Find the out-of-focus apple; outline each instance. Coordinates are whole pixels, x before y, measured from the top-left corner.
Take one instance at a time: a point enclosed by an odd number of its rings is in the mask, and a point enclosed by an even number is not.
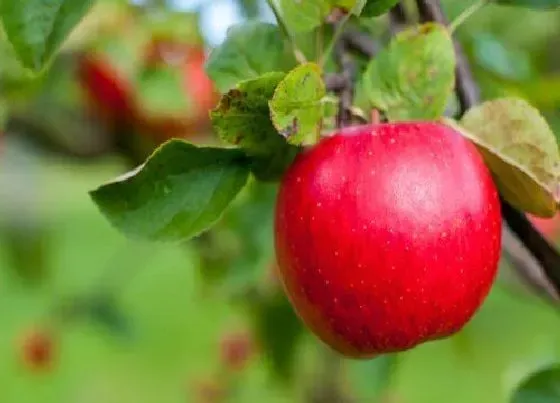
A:
[[[123,77],[109,61],[101,55],[91,54],[87,54],[80,57],[78,63],[78,76],[79,82],[84,91],[88,103],[94,113],[106,122],[112,126],[122,122],[129,122],[135,120],[137,114],[131,84],[126,77]]]
[[[161,143],[173,137],[190,137],[203,134],[209,130],[209,111],[219,101],[219,96],[212,82],[204,70],[206,56],[201,45],[192,45],[168,40],[154,39],[149,45],[146,51],[145,70],[148,74],[155,74],[159,71],[167,75],[178,74],[178,82],[185,105],[182,109],[165,111],[165,110],[152,111],[139,100],[140,116],[140,123],[147,134],[153,136],[157,143]]]
[[[560,213],[551,218],[544,218],[538,217],[528,214],[527,215],[528,218],[535,227],[547,238],[551,240],[556,240],[560,235]]]
[[[33,370],[45,370],[49,368],[52,363],[55,345],[52,334],[44,330],[38,330],[36,329],[25,334],[22,340],[21,353],[23,363],[29,368]]]

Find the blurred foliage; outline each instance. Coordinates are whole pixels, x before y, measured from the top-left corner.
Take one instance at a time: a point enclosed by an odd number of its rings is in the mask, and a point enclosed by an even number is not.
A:
[[[511,403],[539,403],[555,402],[560,399],[560,384],[558,380],[560,377],[560,367],[551,367],[538,372],[524,381],[516,392]]]
[[[139,164],[157,145],[171,137],[183,137],[207,146],[219,142],[210,132],[206,113],[197,122],[183,120],[200,98],[218,101],[209,94],[181,92],[181,65],[206,53],[205,34],[200,13],[214,2],[204,2],[194,13],[170,10],[169,2],[151,1],[141,5],[122,0],[98,0],[90,13],[75,30],[50,68],[34,78],[19,64],[0,30],[0,108],[6,122],[6,131],[0,139],[0,319],[0,401],[24,403],[128,402],[147,403],[212,402],[206,395],[218,396],[231,379],[221,371],[219,337],[240,323],[254,331],[257,353],[237,379],[229,402],[304,402],[307,381],[324,366],[317,356],[317,340],[310,338],[285,298],[273,272],[273,202],[276,196],[276,185],[252,182],[237,198],[216,227],[187,244],[167,245],[126,241],[107,224],[87,196],[87,191]],[[423,345],[409,352],[365,362],[343,361],[344,389],[356,402],[435,403],[507,403],[520,384],[524,389],[515,396],[528,396],[536,384],[540,390],[560,384],[557,372],[532,374],[560,363],[560,321],[555,310],[538,299],[498,284],[476,318],[456,337]],[[542,111],[559,137],[560,126],[560,11],[546,12],[489,5],[458,28],[456,34],[466,48],[485,99],[508,96],[522,96]],[[83,55],[94,55],[108,62],[132,90],[132,96],[138,103],[133,120],[100,117],[80,83],[79,63]],[[53,365],[42,373],[28,371],[20,341],[32,328],[57,326]],[[386,43],[386,20],[374,18],[359,26]],[[266,4],[254,0],[235,0],[246,18],[260,16]],[[313,55],[319,47],[316,30],[296,38],[305,55]],[[451,19],[474,2],[445,0],[444,5]],[[182,44],[155,51],[156,68],[152,62],[153,38]],[[369,63],[363,56],[357,64],[362,71]]]

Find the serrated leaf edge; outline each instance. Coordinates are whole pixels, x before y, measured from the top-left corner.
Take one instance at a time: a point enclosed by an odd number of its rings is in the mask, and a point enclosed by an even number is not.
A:
[[[314,72],[317,73],[320,78],[320,83],[322,91],[326,93],[326,86],[323,79],[321,74],[322,70],[320,66],[316,63],[312,62],[308,62],[299,65],[293,69],[288,72],[285,76],[278,84],[275,89],[273,96],[268,102],[269,112],[271,121],[278,134],[285,138],[288,144],[295,145],[299,145],[290,141],[290,136],[285,136],[282,132],[284,128],[280,127],[276,122],[276,116],[277,114],[272,107],[272,104],[276,97],[278,93],[280,87],[284,81],[288,79],[290,75],[297,71],[299,69],[306,67],[311,67]],[[319,127],[317,130],[317,138],[319,135],[321,130],[322,122],[319,122]],[[319,100],[319,104],[323,102],[324,97]]]

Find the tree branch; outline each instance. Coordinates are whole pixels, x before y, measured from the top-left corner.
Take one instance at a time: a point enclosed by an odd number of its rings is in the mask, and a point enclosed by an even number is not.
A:
[[[547,290],[546,295],[556,300],[560,291],[560,254],[539,232],[529,221],[523,212],[516,210],[501,197],[502,214],[507,226],[503,227],[505,231],[503,242],[504,254],[509,257],[515,268],[524,279],[532,279],[528,282],[538,291]],[[456,88],[462,114],[480,102],[479,89],[475,82],[466,57],[460,44],[454,40],[457,61],[456,78]],[[417,5],[422,22],[433,21],[446,25],[448,24],[439,0],[417,0]],[[535,281],[548,283],[536,285]],[[520,243],[516,242],[515,236],[519,239]]]
[[[354,28],[348,27],[342,34],[340,40],[345,43],[348,50],[353,50],[362,54],[369,58],[373,58],[378,51],[379,47],[378,43],[373,40],[368,34],[360,31]]]
[[[339,104],[337,116],[337,127],[344,127],[350,125],[352,122],[352,112],[351,114],[354,92],[355,70],[355,64],[348,50],[348,37],[357,37],[357,34],[349,35],[347,31],[342,34],[337,42],[334,46],[334,52],[335,60],[340,71],[340,76],[345,86],[341,86],[337,92],[339,99]]]
[[[394,36],[400,32],[406,25],[408,21],[407,13],[402,3],[398,3],[389,11],[389,29],[392,36]]]
[[[338,91],[339,99],[339,104],[337,116],[337,127],[344,127],[350,125],[352,122],[352,116],[351,112],[353,99],[353,94],[354,64],[347,51],[344,41],[341,41],[335,45],[335,56],[343,78],[346,82],[346,85]]]
[[[351,85],[351,84],[346,75],[342,74],[332,73],[324,75],[323,79],[325,83],[326,89],[329,91],[339,92]]]
[[[461,45],[458,41],[454,40],[454,44],[456,57],[456,90],[463,112],[480,102],[480,96],[479,89],[475,82],[467,59]],[[448,26],[448,21],[444,13],[438,0],[418,0],[417,3],[421,21],[426,22],[433,21]]]

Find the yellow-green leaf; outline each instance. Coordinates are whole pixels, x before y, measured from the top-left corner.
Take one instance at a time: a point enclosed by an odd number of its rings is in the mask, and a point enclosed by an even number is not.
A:
[[[319,65],[312,63],[306,63],[297,67],[287,74],[285,78],[280,82],[275,91],[274,96],[269,103],[272,122],[279,133],[287,139],[288,143],[296,145],[303,145],[312,143],[320,134],[323,111],[323,106],[321,101],[325,95],[326,91]]]
[[[259,180],[273,180],[281,176],[297,152],[297,147],[291,146],[278,134],[271,120],[269,102],[273,97],[275,90],[281,81],[285,77],[285,73],[277,72],[269,72],[257,78],[243,81],[238,84],[236,88],[223,95],[217,107],[210,114],[213,127],[222,140],[243,149],[253,159],[252,171]]]
[[[556,139],[546,121],[537,110],[524,100],[513,98],[504,98],[484,103],[469,110],[461,120],[462,132],[478,146],[486,162],[493,174],[497,185],[503,197],[514,206],[522,210],[541,217],[551,217],[557,212],[560,181],[560,153]]]

